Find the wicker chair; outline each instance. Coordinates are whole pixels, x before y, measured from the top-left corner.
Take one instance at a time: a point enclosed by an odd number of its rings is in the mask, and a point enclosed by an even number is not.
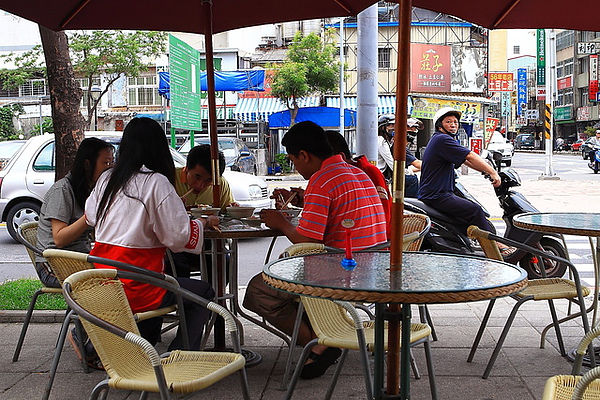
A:
[[[303,308],[305,309],[317,338],[308,343],[304,348],[296,367],[294,374],[289,384],[286,396],[287,400],[291,398],[301,370],[309,355],[312,348],[318,344],[344,349],[325,398],[331,398],[348,350],[359,350],[363,367],[367,398],[372,398],[373,390],[367,351],[373,351],[374,343],[374,323],[370,321],[362,321],[354,305],[348,302],[306,297],[302,296],[296,321],[298,325]],[[437,394],[428,338],[431,332],[430,326],[413,323],[411,327],[411,346],[424,343],[432,395],[432,399],[437,399]],[[321,253],[326,252],[328,248],[320,244],[301,243],[290,246],[284,251],[283,255],[289,256]],[[404,236],[403,247],[407,247],[414,241],[419,239],[420,232],[412,232]],[[283,383],[285,383],[290,362],[291,352],[291,347]],[[296,335],[291,341],[295,343]],[[339,251],[339,249],[328,249],[335,251]]]
[[[484,380],[488,377],[500,351],[517,312],[522,304],[530,300],[547,300],[555,329],[561,355],[565,356],[566,354],[558,319],[553,301],[559,299],[573,301],[579,305],[585,333],[589,331],[589,326],[585,310],[584,297],[590,294],[589,288],[582,286],[576,268],[567,260],[544,252],[538,249],[504,238],[494,235],[475,226],[469,226],[468,231],[469,236],[478,240],[485,254],[489,258],[502,261],[503,259],[495,242],[501,242],[505,244],[523,249],[539,257],[567,264],[574,280],[562,278],[543,278],[530,280],[527,288],[511,297],[517,301],[508,318],[485,370],[483,376]],[[494,306],[496,300],[491,300],[488,306],[474,341],[467,362],[472,361]],[[544,276],[546,270],[542,269],[542,273]]]
[[[92,256],[84,253],[55,249],[48,249],[43,252],[44,257],[48,261],[57,278],[61,284],[72,274],[84,270],[93,269],[95,262],[120,268],[141,274],[154,276],[155,278],[164,279],[176,285],[177,281],[171,277],[153,272],[148,270],[115,261]],[[49,374],[49,379],[45,391],[44,399],[48,399],[51,391],[62,352],[68,331],[69,324],[72,320],[78,321],[76,313],[71,310],[63,322],[55,351],[51,368]],[[176,311],[177,306],[170,306],[164,308],[136,314],[135,317],[136,321],[162,316]],[[183,340],[187,345],[189,342],[185,328],[185,319],[181,318],[180,322],[184,333]],[[79,337],[82,337],[82,333],[79,323],[75,324]],[[80,340],[80,354],[85,354],[83,344]],[[85,358],[82,361],[87,373],[87,366]],[[180,297],[178,306],[182,307]]]
[[[38,222],[36,221],[22,224],[18,227],[17,234],[18,241],[24,245],[35,269],[36,255],[41,256],[42,254],[42,250],[37,248],[37,234]],[[15,350],[13,356],[13,362],[18,361],[24,341],[31,319],[38,297],[42,294],[61,294],[62,290],[59,288],[46,287],[42,282],[42,288],[35,291],[31,299]]]
[[[583,358],[590,346],[594,338],[600,336],[600,327],[597,326],[584,336],[580,342],[576,352],[576,357],[573,366],[573,375],[557,375],[552,377],[547,380],[544,391],[542,400],[600,400],[600,367],[593,368],[582,376],[579,376],[581,370]]]
[[[64,296],[69,305],[80,317],[100,357],[108,375],[108,379],[102,381],[93,389],[90,399],[96,399],[103,392],[110,388],[128,390],[142,391],[142,397],[148,392],[158,392],[161,399],[170,399],[172,394],[187,394],[203,389],[226,377],[237,371],[240,375],[244,399],[249,399],[247,378],[245,370],[245,360],[241,353],[238,331],[234,317],[224,308],[162,279],[121,270],[109,269],[97,269],[78,272],[66,279],[64,285]],[[223,317],[231,334],[235,353],[219,352],[172,351],[162,359],[151,344],[140,337],[136,323],[121,283],[118,279],[131,279],[165,288],[202,305]]]

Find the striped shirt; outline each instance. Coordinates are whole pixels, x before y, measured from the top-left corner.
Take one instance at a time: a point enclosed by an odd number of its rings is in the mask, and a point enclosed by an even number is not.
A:
[[[340,155],[335,155],[323,161],[321,169],[312,175],[308,183],[304,196],[304,209],[297,229],[302,235],[319,241],[329,246],[340,248],[345,248],[346,230],[341,224],[344,219],[352,219],[355,224],[351,231],[352,248],[356,250],[365,248],[387,241],[386,222],[386,215],[373,182],[363,171],[346,163]]]

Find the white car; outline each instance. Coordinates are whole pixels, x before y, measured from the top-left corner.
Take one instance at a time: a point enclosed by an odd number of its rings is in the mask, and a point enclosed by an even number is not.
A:
[[[512,163],[512,158],[514,154],[514,148],[512,143],[504,137],[501,133],[497,131],[493,133],[487,148],[488,151],[496,151],[502,153],[502,161],[508,168]]]
[[[33,137],[26,142],[8,162],[0,172],[0,210],[1,220],[6,223],[9,234],[16,240],[18,226],[23,223],[38,220],[41,205],[44,195],[54,182],[55,174],[55,158],[54,143],[55,137],[52,133]],[[235,201],[242,206],[249,206],[259,209],[271,207],[272,203],[268,193],[268,185],[262,178],[244,173],[226,170],[223,175],[230,185]],[[90,132],[85,135],[99,137],[118,146],[122,132]],[[185,158],[175,150],[171,150],[176,167],[185,166]]]

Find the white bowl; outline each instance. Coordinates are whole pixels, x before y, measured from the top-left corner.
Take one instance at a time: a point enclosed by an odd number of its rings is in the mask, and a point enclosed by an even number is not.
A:
[[[196,218],[209,215],[218,215],[220,211],[220,208],[216,207],[205,207],[201,208],[194,208],[190,209],[191,214]]]
[[[226,209],[229,216],[235,219],[248,218],[252,216],[254,212],[255,208],[253,207],[227,207]]]
[[[247,224],[248,226],[260,228],[262,223],[261,219],[259,218],[250,217],[248,218],[241,218],[241,221]]]

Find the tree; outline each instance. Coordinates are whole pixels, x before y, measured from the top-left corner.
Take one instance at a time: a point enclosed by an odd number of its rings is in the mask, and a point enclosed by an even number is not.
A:
[[[283,64],[271,66],[275,71],[272,87],[272,93],[284,103],[290,112],[291,124],[294,125],[298,110],[298,101],[302,98],[312,94],[321,94],[333,92],[338,88],[340,64],[336,59],[337,48],[331,43],[324,42],[315,32],[303,37],[302,32],[297,32],[292,43],[289,47],[285,62]]]
[[[0,108],[0,136],[4,139],[12,139],[16,138],[17,131],[14,126],[14,118],[25,111],[20,104],[12,104]]]
[[[136,77],[148,67],[146,60],[164,54],[166,47],[166,33],[158,32],[134,32],[110,31],[72,32],[70,40],[64,32],[55,32],[40,26],[42,45],[20,55],[12,55],[5,58],[14,63],[18,68],[0,70],[0,86],[4,89],[14,89],[36,76],[47,76],[52,106],[52,116],[56,139],[56,179],[63,177],[70,169],[79,143],[83,140],[84,129],[89,126],[98,104],[114,82],[121,76]],[[81,76],[87,78],[87,93],[90,94],[94,78],[105,77],[102,95],[96,100],[89,98],[86,119],[80,114],[79,107],[83,92],[75,79],[75,72]],[[71,64],[71,54],[74,60]]]
[[[79,109],[82,92],[75,78],[69,54],[67,35],[62,31],[58,33],[40,25],[39,27],[46,64],[46,70],[51,100],[53,125],[55,132],[55,150],[56,154],[55,161],[56,168],[55,173],[55,180],[62,178],[71,168],[79,143],[83,140],[84,132],[84,121]]]

